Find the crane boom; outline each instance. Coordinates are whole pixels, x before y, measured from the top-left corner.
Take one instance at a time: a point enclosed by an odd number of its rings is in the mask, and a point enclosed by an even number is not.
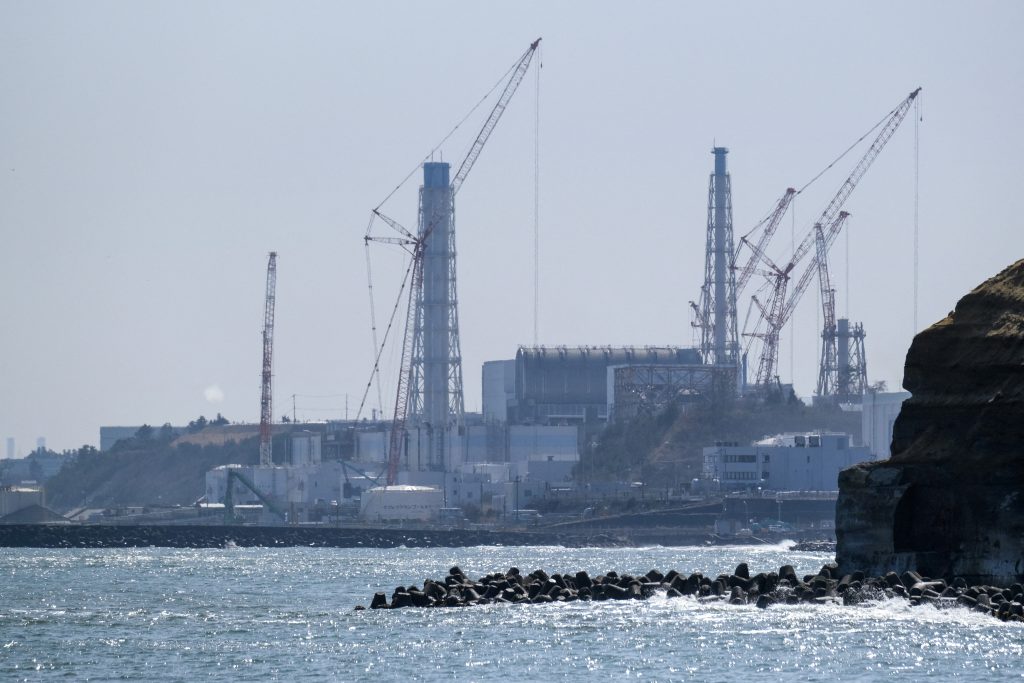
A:
[[[759,385],[767,386],[775,377],[778,359],[778,348],[780,332],[791,316],[812,278],[817,273],[819,260],[816,255],[786,299],[789,277],[784,271],[777,272],[768,314],[766,318],[768,325],[763,337],[762,351],[758,366],[757,381]],[[823,232],[822,246],[826,253],[840,231],[848,216],[848,212],[842,211],[824,231],[818,223],[812,232]]]
[[[540,38],[533,42],[522,56],[514,68],[512,75],[495,106],[480,131],[469,152],[462,162],[455,176],[450,185],[452,197],[456,194],[471,170],[511,98],[518,88],[528,68],[534,54],[541,40]]]
[[[415,236],[409,230],[393,219],[382,213],[377,209],[373,209],[372,214],[384,221],[387,225],[404,236],[407,240],[416,240]],[[379,241],[379,239],[368,236],[367,238],[373,241]]]
[[[920,87],[908,95],[889,115],[875,139],[814,224],[830,225],[865,173],[881,152],[905,118],[921,89]],[[804,238],[784,270],[788,274],[795,268],[814,243],[814,230],[812,229]]]
[[[741,237],[741,245],[746,243],[751,250],[751,255],[742,269],[736,281],[736,290],[737,296],[741,293],[752,275],[759,259],[765,261],[771,267],[775,267],[765,255],[765,250],[797,192],[794,188],[788,188],[765,223],[764,229],[756,244],[750,242],[746,236]]]
[[[820,264],[820,258],[817,253],[802,275],[782,310],[779,320],[779,328],[783,327],[789,320],[796,306],[813,277],[817,274]],[[813,232],[815,236],[820,230],[823,234],[822,239],[825,256],[841,230],[850,214],[842,210],[826,229],[822,229],[821,224],[815,224]]]
[[[775,276],[773,299],[771,303],[758,370],[757,383],[766,386],[775,375],[778,352],[778,340],[782,329],[791,316],[796,305],[817,269],[817,258],[805,271],[786,301],[785,296],[786,284],[791,274],[814,244],[816,231],[813,226],[795,250],[791,259]],[[910,93],[880,124],[881,128],[874,140],[813,225],[827,226],[825,238],[828,246],[834,238],[833,228],[837,234],[845,218],[841,211],[844,204],[872,164],[892,137],[909,112],[913,103],[920,91],[920,87]]]
[[[421,234],[414,236],[398,223],[375,210],[374,213],[394,229],[405,236],[406,240],[392,240],[412,247],[412,279],[409,295],[405,333],[403,341],[394,413],[388,447],[387,486],[395,485],[404,443],[409,408],[410,390],[413,385],[413,358],[416,344],[417,312],[417,302],[423,289],[424,271],[424,256],[429,238],[438,222],[435,215],[425,217]],[[472,169],[505,109],[523,79],[541,39],[537,38],[529,47],[512,69],[512,74],[496,104],[492,110],[450,184],[450,199],[454,197]]]
[[[827,258],[828,246],[824,232],[820,224],[815,224],[815,239],[817,271],[822,300],[822,305],[824,325],[822,335],[822,353],[817,392],[820,396],[831,395],[837,389],[833,382],[836,365],[837,353],[835,302],[835,291],[832,287]]]
[[[261,408],[260,429],[260,465],[264,467],[273,465],[272,452],[272,435],[271,431],[272,417],[272,370],[273,338],[276,290],[276,266],[277,252],[269,252],[266,283],[264,327],[262,335],[263,343]]]
[[[835,307],[835,291],[831,285],[827,256],[829,247],[823,229],[819,223],[815,227],[816,262],[819,284],[822,296],[823,318],[825,329],[834,329],[836,324]],[[848,214],[842,211],[841,216],[844,220]]]
[[[413,333],[417,311],[416,302],[423,285],[423,254],[426,244],[425,236],[414,245],[412,279],[409,294],[406,327],[401,353],[393,421],[389,440],[387,478],[386,482],[389,487],[397,483],[398,468],[405,439],[405,427],[408,415],[409,388],[412,382],[412,367],[411,360],[413,352]]]
[[[756,376],[756,385],[767,387],[775,375],[778,358],[779,332],[782,326],[775,327],[771,322],[779,318],[786,292],[789,278],[784,273],[780,272],[775,274],[775,283],[771,299],[768,305],[768,313],[765,318],[768,322],[767,329],[762,335],[763,343]],[[765,307],[758,302],[758,306],[764,313]]]

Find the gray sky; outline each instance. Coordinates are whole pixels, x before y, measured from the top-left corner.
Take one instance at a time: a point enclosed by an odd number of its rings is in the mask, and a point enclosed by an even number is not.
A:
[[[363,235],[373,208],[498,79],[535,37],[543,35],[541,91],[541,344],[691,344],[688,300],[697,298],[702,277],[707,188],[712,143],[728,146],[737,236],[762,218],[786,187],[804,183],[918,85],[924,87],[920,145],[920,325],[937,320],[969,289],[1024,254],[1024,165],[1024,4],[1016,2],[558,3],[117,2],[65,3],[3,0],[0,17],[0,437],[14,436],[23,455],[44,435],[52,449],[97,443],[100,424],[179,423],[220,411],[232,420],[258,420],[263,292],[267,251],[279,251],[274,414],[289,412],[296,393],[300,420],[339,417],[348,393],[353,417],[373,362]],[[480,362],[513,356],[517,344],[532,342],[534,74],[532,69],[458,197],[459,301],[468,409],[480,408]],[[849,200],[849,316],[866,324],[869,379],[898,385],[912,330],[913,123],[909,118]],[[799,394],[810,395],[817,375],[816,285],[797,311],[793,370]],[[799,240],[849,170],[855,156],[796,201],[796,233]],[[390,312],[402,265],[398,253],[381,247],[373,252],[378,320]],[[414,226],[416,182],[408,184],[386,207],[391,216]],[[486,112],[482,110],[443,150],[446,161],[460,160]],[[831,253],[840,314],[846,313],[845,239]],[[784,380],[791,373],[789,337],[779,359]],[[788,219],[771,254],[780,256],[791,234]],[[392,395],[393,354],[385,373],[385,401]]]

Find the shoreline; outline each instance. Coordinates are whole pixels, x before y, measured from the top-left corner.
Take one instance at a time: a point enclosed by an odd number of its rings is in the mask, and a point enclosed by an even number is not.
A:
[[[817,537],[763,538],[727,538],[700,531],[665,529],[622,529],[614,531],[570,532],[563,530],[490,530],[451,528],[444,529],[377,527],[314,527],[219,525],[107,525],[28,524],[24,525],[0,525],[0,547],[67,548],[116,548],[139,547],[203,548],[244,547],[320,547],[355,548],[514,546],[608,547],[758,545],[777,543],[785,540],[821,542]]]

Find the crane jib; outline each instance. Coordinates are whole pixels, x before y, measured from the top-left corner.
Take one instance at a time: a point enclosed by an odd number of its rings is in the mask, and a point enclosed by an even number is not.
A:
[[[775,375],[778,349],[778,337],[793,311],[813,274],[818,269],[818,257],[814,258],[787,300],[785,294],[786,285],[790,275],[815,243],[816,231],[812,226],[795,251],[789,262],[776,276],[766,333],[758,368],[757,383],[766,387]],[[843,205],[904,120],[920,91],[920,86],[895,108],[885,120],[880,131],[813,226],[827,226],[823,247],[827,250],[848,215],[841,211]]]

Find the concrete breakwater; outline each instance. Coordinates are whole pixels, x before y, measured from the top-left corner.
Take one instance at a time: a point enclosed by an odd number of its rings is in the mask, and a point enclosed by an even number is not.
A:
[[[723,602],[735,605],[753,604],[762,609],[777,604],[834,604],[853,605],[881,599],[906,599],[913,605],[931,605],[938,608],[965,607],[978,610],[1007,621],[1024,621],[1024,588],[1019,582],[1007,588],[988,586],[971,586],[961,577],[949,583],[942,579],[933,580],[911,571],[898,575],[892,571],[881,577],[868,577],[859,571],[839,577],[836,563],[825,564],[818,574],[798,577],[792,565],[784,565],[776,571],[751,575],[747,563],[740,563],[731,575],[720,575],[714,578],[698,573],[685,575],[673,570],[663,573],[655,568],[640,577],[612,572],[592,577],[585,571],[549,574],[540,569],[524,575],[516,567],[470,580],[459,567],[452,567],[443,579],[426,579],[421,586],[396,587],[389,600],[385,592],[374,593],[370,609],[395,609],[407,607],[457,607],[493,604],[533,604],[577,601],[642,600],[663,592],[669,599],[690,596],[701,602]]]
[[[398,547],[465,547],[483,545],[558,545],[566,547],[610,547],[622,544],[619,538],[602,534],[581,535],[520,531],[503,531],[460,529],[417,529],[328,527],[169,525],[0,525],[0,547],[80,548],[128,547],[220,548],[227,546],[250,547],[278,547],[299,546],[348,548],[357,547],[389,548]]]

